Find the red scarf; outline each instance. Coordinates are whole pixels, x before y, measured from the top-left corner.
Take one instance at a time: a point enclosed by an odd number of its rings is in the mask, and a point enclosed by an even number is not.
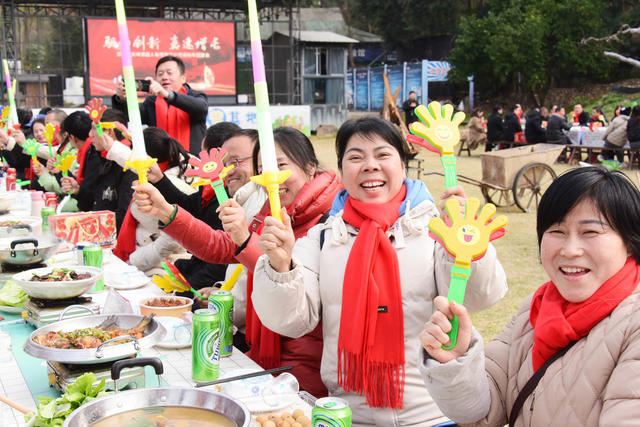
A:
[[[404,186],[393,199],[384,204],[365,203],[349,197],[344,208],[343,219],[359,230],[348,259],[343,283],[342,302],[338,348],[338,385],[348,392],[352,391],[365,396],[367,404],[372,407],[403,408],[403,400],[405,369],[403,316],[400,277],[397,255],[391,242],[385,233],[399,217],[399,209],[406,195]]]
[[[216,197],[215,191],[210,185],[206,185],[203,187],[203,191],[201,197],[201,207],[204,208],[208,205],[213,198]]]
[[[131,200],[118,234],[117,238],[116,245],[113,249],[113,254],[122,260],[128,263],[130,255],[136,250],[136,236],[137,222],[131,213],[131,204],[134,200]],[[163,173],[168,167],[168,162],[159,162],[158,165]]]
[[[171,137],[175,139],[188,151],[190,150],[190,117],[188,113],[177,107],[168,105],[164,98],[160,96],[156,96],[155,104],[156,118],[156,125],[167,132]],[[183,85],[178,92],[186,95],[186,90]]]
[[[534,342],[532,352],[532,358],[534,371],[538,370],[541,366],[559,350],[570,343],[587,335],[594,326],[607,316],[626,298],[634,291],[640,280],[640,269],[633,256],[629,256],[623,267],[600,286],[596,292],[586,300],[580,303],[572,303],[565,300],[551,281],[544,284],[534,293],[530,313],[530,322],[534,329]]]
[[[79,166],[76,179],[77,183],[81,184],[84,178],[83,174],[84,172],[84,168],[88,151],[92,144],[92,139],[90,136],[78,150],[77,156],[76,160],[77,160]]]

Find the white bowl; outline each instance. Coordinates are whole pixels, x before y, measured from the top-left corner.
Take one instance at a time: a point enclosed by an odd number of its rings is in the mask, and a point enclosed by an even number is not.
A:
[[[91,273],[91,277],[86,279],[70,281],[50,282],[39,282],[30,280],[33,274],[42,275],[49,273],[56,267],[46,267],[33,269],[18,273],[13,276],[13,280],[17,284],[31,297],[45,299],[63,299],[70,298],[81,295],[90,289],[96,281],[102,278],[102,269],[96,267],[84,266],[65,266],[64,268],[72,269],[79,273]]]

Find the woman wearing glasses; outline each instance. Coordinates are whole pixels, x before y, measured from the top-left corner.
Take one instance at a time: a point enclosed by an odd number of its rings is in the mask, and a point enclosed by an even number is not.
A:
[[[255,216],[247,229],[247,217],[241,206],[234,200],[227,201],[219,208],[220,216],[225,232],[212,229],[183,210],[172,205],[163,199],[159,192],[150,185],[135,186],[135,200],[140,210],[156,216],[164,224],[164,231],[182,244],[186,249],[208,261],[228,263],[241,262],[249,272],[245,295],[251,295],[253,287],[252,274],[256,261],[262,253],[258,247],[259,236],[262,231],[265,218],[269,216],[270,209],[268,201]],[[333,171],[322,171],[310,141],[305,135],[295,129],[282,127],[274,130],[278,168],[291,170],[292,174],[280,187],[281,204],[287,211],[293,222],[293,232],[296,238],[304,236],[311,227],[324,220],[336,194],[342,187],[341,181]],[[247,340],[251,347],[248,355],[264,368],[289,365],[294,365],[292,372],[300,382],[301,388],[318,397],[327,395],[327,391],[320,377],[320,358],[322,351],[322,328],[320,323],[316,328],[300,338],[292,339],[275,333],[263,326],[255,312],[249,298],[246,309]],[[258,144],[253,151],[253,166],[260,173],[261,167]]]

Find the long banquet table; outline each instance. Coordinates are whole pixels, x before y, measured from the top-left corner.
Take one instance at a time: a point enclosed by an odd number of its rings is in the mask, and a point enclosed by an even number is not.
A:
[[[21,314],[0,313],[5,319],[0,322],[0,394],[1,394],[29,409],[35,409],[36,396],[48,396],[55,397],[60,394],[54,388],[49,386],[45,361],[29,356],[22,351],[22,347],[28,336],[34,329],[31,325],[19,321]],[[139,356],[143,357],[154,356],[162,360],[164,367],[163,382],[170,386],[191,387],[195,385],[191,378],[191,348],[173,349],[154,347],[140,351]],[[220,376],[224,377],[226,373],[240,369],[262,370],[262,368],[241,352],[234,348],[232,355],[221,359],[220,366]],[[137,289],[117,291],[130,302],[136,310],[140,299],[164,293],[154,285],[150,283]],[[0,425],[7,427],[25,426],[23,414],[0,402]],[[301,408],[309,418],[311,407],[306,401],[298,397],[288,405],[273,412],[291,411]],[[105,253],[104,269],[122,269],[126,265],[115,256]],[[49,263],[55,265],[69,265],[72,256],[68,253],[54,256]],[[151,368],[146,368],[146,387],[157,387],[157,379]],[[99,293],[88,294],[102,306],[106,298],[107,290]],[[259,426],[253,420],[251,426]],[[204,389],[214,389],[213,385]],[[252,413],[254,420],[256,414]]]

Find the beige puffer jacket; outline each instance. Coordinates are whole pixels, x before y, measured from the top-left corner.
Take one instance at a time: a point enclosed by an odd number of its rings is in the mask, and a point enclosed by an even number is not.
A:
[[[550,365],[534,391],[525,402],[515,426],[549,426],[553,425],[572,426],[640,426],[640,291],[637,287],[634,292],[559,359]],[[484,360],[481,352],[470,349],[465,357],[442,365],[429,358],[422,368],[426,384],[444,413],[465,423],[480,411],[480,405],[474,405],[490,393],[490,409],[473,419],[485,418],[471,425],[501,426],[507,423],[509,413],[519,392],[533,374],[531,351],[533,344],[533,329],[529,321],[529,315],[532,296],[528,296],[522,304],[518,312],[501,334],[486,346]],[[447,366],[463,373],[454,380],[445,374]],[[488,381],[477,378],[484,362]],[[468,401],[467,396],[475,396],[474,402]],[[484,391],[480,386],[484,382]]]
[[[311,332],[322,319],[324,340],[321,368],[321,376],[331,395],[343,398],[349,402],[353,415],[352,427],[371,426],[389,427],[406,426],[431,426],[446,420],[427,392],[418,369],[419,333],[433,312],[433,299],[438,295],[447,295],[452,260],[440,245],[427,235],[427,225],[430,218],[439,214],[433,202],[425,201],[409,209],[387,232],[397,252],[401,279],[404,323],[405,374],[404,408],[396,410],[388,408],[372,408],[366,405],[365,397],[342,390],[337,383],[337,349],[340,326],[342,301],[342,287],[347,259],[359,231],[342,220],[342,211],[310,230],[306,237],[297,240],[293,253],[294,269],[286,273],[277,273],[270,266],[265,254],[256,263],[252,299],[255,309],[263,323],[272,330],[287,336],[296,337]],[[494,246],[490,246],[484,258],[472,264],[472,273],[466,289],[465,306],[471,311],[486,309],[501,299],[507,290],[505,273],[497,259]],[[321,249],[320,234],[324,227],[324,243]]]
[[[629,116],[621,115],[615,118],[614,118],[607,128],[602,138],[605,139],[612,144],[619,147],[623,147],[627,142],[627,132],[626,132]]]

